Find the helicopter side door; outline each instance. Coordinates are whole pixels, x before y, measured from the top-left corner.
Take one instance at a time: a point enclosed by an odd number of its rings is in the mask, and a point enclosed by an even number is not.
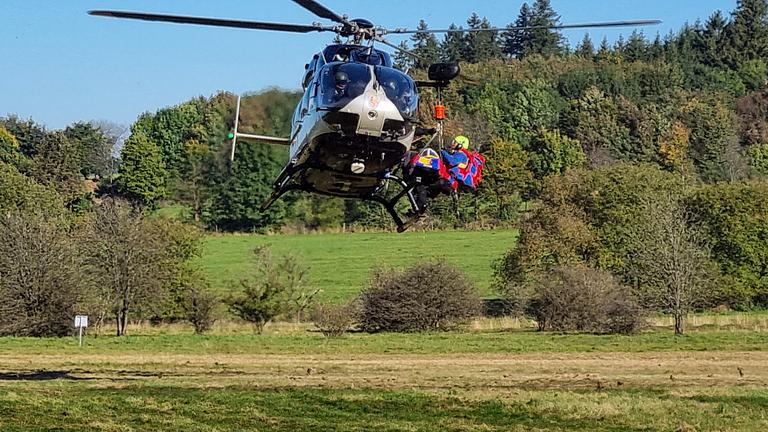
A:
[[[303,119],[310,110],[311,99],[313,95],[316,79],[316,71],[318,64],[319,54],[315,54],[310,62],[307,66],[302,82],[302,88],[305,90],[301,102],[300,117]]]
[[[323,62],[320,59],[320,54],[315,54],[308,64],[306,64],[304,73],[301,84],[304,91],[302,97],[293,113],[291,136],[294,140],[291,146],[290,153],[292,158],[299,153],[303,139],[297,139],[303,135],[300,132],[305,125],[303,124],[306,118],[311,114],[315,107],[314,98],[316,94],[317,70],[321,67]]]

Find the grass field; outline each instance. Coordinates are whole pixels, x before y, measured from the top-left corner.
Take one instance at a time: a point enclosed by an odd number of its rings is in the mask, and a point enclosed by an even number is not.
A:
[[[422,431],[767,431],[768,420],[768,313],[701,314],[689,318],[689,333],[675,337],[668,317],[653,317],[651,329],[635,336],[610,336],[535,332],[531,322],[509,318],[478,319],[461,332],[412,334],[352,334],[329,340],[307,323],[280,323],[269,325],[263,335],[254,335],[252,327],[231,321],[219,321],[210,335],[196,336],[188,325],[133,325],[127,337],[87,336],[84,347],[78,347],[76,338],[0,338],[0,431]],[[402,266],[423,258],[441,257],[460,266],[489,295],[490,263],[502,255],[517,239],[514,231],[474,233],[336,234],[301,236],[209,236],[202,263],[218,290],[227,290],[226,281],[245,275],[252,248],[269,242],[277,252],[298,252],[312,268],[309,281],[324,290],[323,300],[342,301],[359,292],[373,267],[384,264]],[[475,254],[467,257],[466,250],[476,242]]]
[[[380,265],[401,266],[412,264],[421,259],[442,258],[459,266],[478,287],[482,295],[491,295],[492,264],[514,245],[517,238],[517,232],[509,230],[474,232],[407,232],[402,234],[384,233],[364,233],[266,236],[258,235],[231,235],[211,236],[206,239],[204,254],[200,262],[210,279],[214,288],[221,292],[228,288],[228,281],[236,280],[247,274],[254,247],[267,243],[278,253],[290,252],[299,255],[310,268],[309,281],[312,286],[322,289],[321,300],[336,302],[351,299],[361,290],[368,279],[373,268]]]
[[[730,320],[759,330],[696,330],[677,338],[667,329],[650,331],[636,336],[607,336],[539,333],[524,329],[494,331],[474,330],[452,333],[371,335],[355,333],[339,339],[326,339],[306,325],[284,324],[271,327],[267,335],[255,336],[246,327],[219,327],[213,335],[196,338],[187,327],[135,327],[132,337],[89,337],[81,349],[74,338],[52,339],[0,338],[0,430],[196,431],[223,430],[296,431],[513,431],[517,430],[662,431],[765,431],[768,425],[768,334],[765,330],[765,315]],[[491,327],[486,322],[474,328]]]

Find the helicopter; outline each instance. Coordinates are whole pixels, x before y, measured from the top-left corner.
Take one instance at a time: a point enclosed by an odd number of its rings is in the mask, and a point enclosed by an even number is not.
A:
[[[273,191],[260,208],[264,211],[287,192],[297,190],[335,197],[366,200],[382,204],[396,224],[398,232],[403,232],[422,216],[426,209],[425,202],[416,198],[414,190],[423,186],[421,177],[406,177],[402,173],[413,146],[425,131],[433,134],[428,146],[437,138],[442,145],[445,108],[442,104],[442,90],[462,72],[457,62],[435,63],[429,67],[427,81],[416,81],[408,74],[394,67],[390,54],[377,48],[376,44],[384,45],[416,58],[420,56],[386,40],[385,35],[393,34],[519,31],[544,28],[559,30],[566,29],[635,26],[658,24],[658,20],[619,21],[548,26],[424,30],[388,29],[361,18],[349,19],[348,15],[340,15],[314,0],[292,0],[319,18],[330,20],[333,24],[314,23],[306,25],[108,10],[92,10],[87,13],[96,16],[185,24],[303,33],[328,32],[348,40],[344,43],[333,43],[314,55],[305,66],[301,83],[304,94],[293,113],[290,137],[275,137],[242,133],[238,131],[240,100],[238,96],[233,129],[228,137],[231,141],[230,159],[234,161],[237,139],[289,146],[289,159],[274,182]],[[436,128],[427,129],[418,127],[419,92],[420,88],[435,88],[438,95],[435,114]],[[409,210],[402,216],[396,206],[405,198]]]

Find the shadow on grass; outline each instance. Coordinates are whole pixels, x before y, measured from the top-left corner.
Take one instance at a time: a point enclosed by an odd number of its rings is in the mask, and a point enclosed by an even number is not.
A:
[[[357,389],[302,389],[282,387],[263,387],[244,385],[196,388],[162,385],[130,384],[116,388],[99,388],[88,386],[70,386],[66,392],[50,392],[47,386],[25,389],[24,397],[7,398],[0,406],[0,417],[5,409],[10,421],[20,421],[31,430],[53,425],[68,430],[84,424],[97,423],[106,418],[122,427],[140,430],[186,430],[190,432],[213,430],[332,431],[399,431],[403,430],[448,431],[487,430],[645,431],[649,429],[644,416],[632,415],[623,409],[608,413],[603,409],[571,411],[567,408],[557,409],[546,393],[537,393],[516,401],[484,400],[406,390],[392,391]],[[768,406],[768,394],[675,396],[661,389],[627,389],[596,392],[603,396],[584,400],[585,406],[610,406],[613,400],[642,404],[647,400],[668,400],[671,407],[682,410],[695,407],[696,403],[717,404],[738,404],[736,414],[758,419]],[[694,409],[688,421],[693,422],[714,414],[710,407]],[[583,390],[567,394],[588,396],[597,393]],[[61,416],[62,411],[72,415]]]
[[[112,412],[127,398],[131,398],[136,409],[132,412],[121,411],[120,424],[130,425],[133,418],[163,418],[163,413],[155,411],[157,407],[172,407],[173,415],[182,418],[194,418],[200,427],[225,428],[245,428],[293,431],[378,430],[416,430],[439,431],[466,430],[508,430],[513,428],[580,431],[625,431],[646,430],[626,423],[621,416],[597,416],[593,418],[576,418],[541,407],[536,401],[509,403],[493,400],[470,400],[449,396],[424,394],[411,391],[335,390],[281,388],[256,388],[248,386],[229,386],[221,388],[195,389],[160,386],[130,386],[119,389],[83,389],[78,401],[99,401],[98,405],[84,408]],[[242,416],[253,407],[258,407],[258,416]],[[135,400],[151,400],[151,405],[143,405]],[[142,424],[142,428],[161,425]]]
[[[768,410],[768,395],[752,395],[750,396],[698,396],[690,397],[689,399],[699,402],[706,403],[711,403],[731,405],[739,405],[745,408],[765,411]]]
[[[41,381],[62,380],[83,381],[96,379],[89,377],[79,377],[71,375],[69,371],[46,371],[21,372],[0,372],[0,381]]]

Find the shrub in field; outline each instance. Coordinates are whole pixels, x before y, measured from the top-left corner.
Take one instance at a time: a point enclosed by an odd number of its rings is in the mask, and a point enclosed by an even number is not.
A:
[[[423,262],[405,270],[381,269],[375,271],[369,286],[361,295],[361,329],[368,332],[410,332],[434,330],[446,330],[454,327],[461,322],[477,315],[481,309],[481,302],[472,283],[456,268],[444,262]]]
[[[618,333],[627,334],[635,332],[645,324],[645,314],[628,289],[618,284],[610,273],[581,266],[557,267],[541,278],[534,288],[534,295],[527,303],[526,312],[536,320],[540,330],[567,331],[584,331],[602,333]]]
[[[298,313],[310,306],[314,297],[320,290],[308,290],[306,286],[306,276],[309,269],[293,255],[287,255],[275,258],[268,247],[259,247],[254,251],[255,255],[253,276],[248,279],[244,279],[239,282],[240,293],[226,300],[231,312],[244,320],[253,323],[258,334],[262,333],[264,326],[278,316],[290,313]]]
[[[0,214],[0,300],[0,335],[27,336],[63,336],[71,332],[72,318],[80,309],[82,301],[86,298],[83,288],[86,277],[81,268],[78,255],[73,243],[62,229],[45,219],[29,213],[10,212],[6,214]]]
[[[316,306],[313,310],[311,316],[311,320],[320,331],[327,337],[339,337],[344,335],[357,322],[359,313],[359,308],[357,304],[353,302],[341,305],[321,304]]]
[[[219,300],[217,296],[208,289],[200,287],[193,287],[185,291],[182,306],[186,318],[194,327],[196,334],[202,334],[211,329],[215,321],[214,312]]]

